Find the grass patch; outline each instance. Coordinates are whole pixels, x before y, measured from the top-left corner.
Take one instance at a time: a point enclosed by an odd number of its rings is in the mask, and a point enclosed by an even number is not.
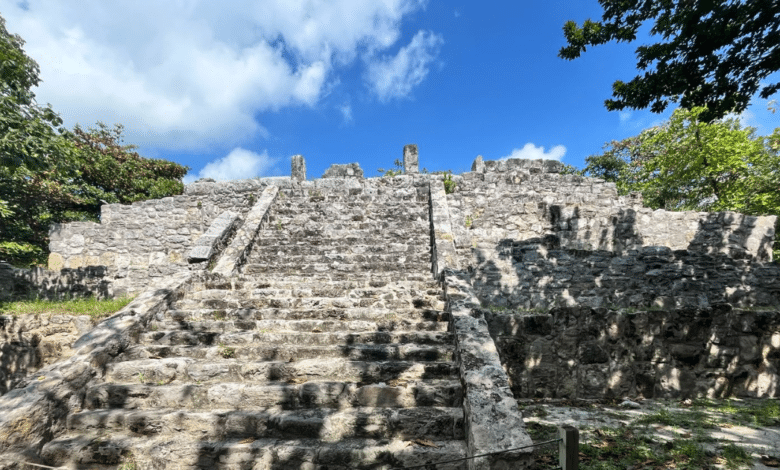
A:
[[[664,409],[661,409],[655,413],[641,417],[634,422],[637,424],[658,424],[667,426],[682,427],[690,429],[711,428],[716,427],[712,420],[705,412],[698,410],[693,410],[682,412],[675,412]]]
[[[759,427],[770,426],[775,426],[780,424],[780,402],[774,400],[753,404],[745,404],[741,406],[734,406],[729,402],[729,409],[719,409],[719,411],[732,414],[734,418],[743,424]]]
[[[752,465],[753,460],[749,453],[745,449],[734,444],[726,444],[721,451],[721,457],[722,461],[720,463],[724,464],[727,469],[732,470],[736,470],[744,468],[748,468]]]
[[[231,347],[227,347],[223,344],[219,344],[219,353],[222,357],[226,359],[235,358],[236,353],[235,349]]]
[[[777,426],[780,422],[780,400],[696,400],[686,408],[658,409],[649,414],[634,417],[624,416],[623,424],[592,428],[584,424],[580,426],[580,470],[623,470],[629,468],[636,470],[656,470],[667,469],[694,470],[720,468],[731,470],[747,469],[752,467],[754,458],[749,448],[740,443],[716,439],[709,430],[715,429],[724,421],[748,422],[757,426]],[[543,442],[557,437],[555,422],[532,415],[546,415],[536,410],[544,406],[527,406],[524,410],[527,431],[534,442]],[[535,468],[551,470],[559,467],[557,446],[543,446],[534,450]]]
[[[581,469],[615,470],[628,468],[645,469],[672,468],[690,470],[708,468],[715,462],[715,456],[708,455],[701,444],[695,440],[687,439],[675,439],[661,444],[649,434],[637,428],[629,426],[618,428],[602,428],[595,431],[592,438],[580,445]]]
[[[711,409],[713,411],[721,413],[730,417],[739,424],[757,427],[775,426],[780,425],[780,401],[776,400],[764,400],[753,402],[729,399],[724,402],[718,402],[711,400],[698,400],[694,401],[694,407]]]
[[[116,299],[99,300],[92,298],[82,298],[63,300],[52,300],[36,299],[5,302],[0,302],[0,313],[14,315],[45,314],[68,315],[88,315],[95,322],[110,316],[120,310],[132,301],[132,297],[123,297]]]

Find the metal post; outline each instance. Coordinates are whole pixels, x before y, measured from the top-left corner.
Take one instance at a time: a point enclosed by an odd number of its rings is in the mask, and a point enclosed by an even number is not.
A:
[[[562,470],[578,470],[579,441],[578,430],[571,426],[563,426],[558,428],[558,435],[561,440],[559,443],[559,463]]]

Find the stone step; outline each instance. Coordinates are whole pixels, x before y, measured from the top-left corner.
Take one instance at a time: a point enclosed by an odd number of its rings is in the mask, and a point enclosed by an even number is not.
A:
[[[337,282],[346,281],[362,283],[369,282],[427,282],[432,280],[433,276],[429,266],[422,267],[422,269],[416,269],[410,272],[378,272],[366,271],[356,272],[327,270],[326,271],[301,273],[292,268],[283,269],[278,272],[274,272],[262,265],[256,265],[255,272],[244,272],[248,264],[242,267],[242,277],[256,279],[259,283],[293,282]]]
[[[367,361],[386,361],[390,360],[413,361],[455,361],[455,345],[431,345],[427,346],[412,344],[360,344],[332,346],[311,346],[292,344],[275,345],[217,346],[210,347],[178,345],[169,346],[153,345],[133,345],[126,349],[118,359],[123,360],[152,359],[182,357],[198,359],[220,360],[226,356],[252,361],[297,361],[307,359],[337,359]]]
[[[417,207],[406,207],[398,206],[386,208],[379,206],[370,207],[360,206],[346,207],[342,205],[332,207],[318,207],[315,211],[303,212],[298,209],[283,209],[271,210],[269,214],[269,222],[273,223],[277,221],[290,223],[298,225],[321,224],[327,225],[336,224],[355,225],[368,223],[374,225],[379,225],[388,227],[396,224],[427,223],[429,218],[428,210],[422,211]]]
[[[309,214],[331,213],[335,214],[354,213],[379,213],[384,212],[391,213],[400,211],[422,213],[426,214],[429,212],[427,204],[410,204],[406,201],[372,200],[344,197],[326,197],[325,200],[304,197],[297,199],[278,198],[272,209],[275,213],[298,215],[302,213]],[[315,211],[302,211],[302,206],[314,207]]]
[[[256,331],[264,334],[271,333],[301,332],[316,333],[350,332],[431,331],[440,331],[444,332],[448,330],[448,323],[443,322],[400,320],[375,321],[359,320],[346,321],[340,320],[210,320],[196,321],[178,321],[172,320],[151,322],[148,328],[154,331],[168,331],[181,330],[196,333],[227,333],[239,331]]]
[[[351,307],[353,308],[323,308],[318,306],[310,309],[299,309],[267,308],[255,309],[247,308],[213,309],[206,308],[198,309],[174,309],[158,315],[158,319],[168,318],[175,321],[238,320],[242,321],[261,320],[310,320],[321,319],[351,321],[356,320],[379,321],[427,321],[448,322],[450,313],[441,310],[408,308],[404,309],[390,309]]]
[[[139,344],[208,346],[215,345],[230,346],[256,344],[270,345],[289,344],[316,346],[333,346],[357,344],[372,344],[411,343],[432,345],[445,344],[453,344],[454,338],[451,333],[443,332],[415,331],[325,332],[305,332],[241,331],[220,333],[211,331],[199,332],[176,330],[158,330],[139,334]]]
[[[431,259],[428,250],[416,253],[383,253],[381,247],[376,247],[374,252],[365,254],[335,253],[322,254],[324,253],[306,254],[296,253],[294,249],[286,252],[275,252],[264,248],[255,250],[250,255],[250,262],[255,263],[265,263],[272,264],[283,261],[285,265],[296,264],[329,263],[335,262],[352,264],[375,263],[379,264],[390,263],[422,263],[429,264]]]
[[[283,275],[324,274],[340,274],[345,278],[357,277],[373,275],[377,272],[381,273],[398,275],[400,279],[409,279],[407,272],[422,277],[430,272],[431,266],[429,262],[421,263],[344,263],[335,261],[328,263],[312,263],[303,265],[297,264],[286,264],[284,258],[279,258],[275,264],[256,264],[250,259],[241,271],[245,274],[278,276]]]
[[[463,409],[447,407],[384,408],[380,407],[363,407],[343,410],[321,409],[283,410],[276,409],[258,410],[233,410],[185,411],[178,409],[135,410],[113,409],[90,410],[69,414],[67,420],[67,429],[74,431],[105,430],[111,432],[121,431],[145,436],[180,433],[195,435],[203,439],[260,439],[265,438],[288,439],[319,439],[328,443],[352,438],[407,439],[422,438],[436,440],[464,439]]]
[[[282,289],[314,289],[329,285],[336,289],[351,290],[365,288],[382,288],[386,287],[392,290],[408,291],[417,290],[442,292],[439,283],[427,277],[424,281],[396,281],[386,278],[344,279],[331,281],[313,280],[308,277],[298,277],[291,279],[284,278],[274,279],[258,279],[253,276],[246,276],[240,275],[233,278],[225,278],[221,276],[205,276],[200,279],[193,280],[189,285],[189,291],[195,291],[215,289],[228,290],[257,289],[273,288]]]
[[[305,238],[323,237],[327,238],[352,237],[369,237],[379,241],[383,240],[387,243],[403,243],[409,240],[424,246],[430,230],[429,223],[423,220],[403,220],[384,222],[351,222],[316,223],[312,222],[300,223],[272,219],[264,224],[258,237],[261,241],[269,237],[274,237],[284,240],[294,240]]]
[[[403,243],[407,241],[411,241],[417,244],[425,245],[430,231],[430,225],[428,221],[419,219],[411,220],[396,220],[352,222],[319,222],[286,220],[270,218],[262,227],[258,240],[265,240],[266,236],[273,237],[283,240],[293,240],[305,237],[310,238],[322,236],[330,239],[342,237],[348,237],[352,238],[365,236],[376,240],[375,244],[383,240],[392,243]]]
[[[378,241],[383,240],[385,244],[396,243],[405,243],[411,240],[424,245],[429,234],[429,228],[422,223],[418,227],[400,228],[395,224],[386,227],[381,226],[361,228],[351,227],[321,229],[316,227],[297,226],[285,228],[283,224],[279,226],[268,223],[259,233],[258,240],[262,241],[267,237],[282,237],[286,240],[301,240],[319,238],[331,239],[340,238],[378,239]]]
[[[409,256],[414,255],[420,256],[431,253],[429,243],[385,243],[378,239],[376,243],[369,243],[364,240],[355,239],[353,243],[341,240],[330,243],[320,243],[314,244],[305,242],[300,239],[286,240],[278,238],[261,240],[261,244],[256,245],[254,249],[256,253],[277,254],[313,255],[321,256],[332,255],[361,255],[382,254],[387,255],[392,254]]]
[[[42,455],[50,466],[67,466],[87,469],[114,470],[125,464],[141,469],[149,468],[179,470],[211,469],[230,470],[262,469],[269,470],[312,469],[349,470],[389,470],[393,468],[414,467],[460,459],[466,457],[466,446],[463,440],[426,441],[422,443],[400,440],[345,439],[332,443],[306,439],[287,440],[271,439],[238,439],[210,441],[191,435],[138,436],[116,433],[109,436],[98,432],[83,432],[59,437],[49,442],[42,448]],[[436,470],[467,470],[466,460],[453,463],[436,465]]]
[[[419,188],[401,188],[390,186],[386,188],[372,188],[364,192],[361,188],[351,188],[347,187],[341,188],[314,189],[304,188],[297,190],[282,189],[277,200],[279,207],[289,206],[298,207],[302,204],[318,204],[327,203],[328,206],[332,206],[334,202],[341,202],[347,204],[353,203],[372,204],[382,206],[397,206],[410,205],[409,200],[418,200],[422,203],[427,203],[428,197],[428,189],[423,186]]]
[[[214,408],[223,408],[251,410],[274,407],[287,410],[313,408],[386,407],[390,408],[429,407],[457,407],[461,405],[462,393],[460,381],[440,379],[360,385],[356,383],[336,381],[310,382],[303,384],[281,384],[224,383],[205,385],[188,384],[178,385],[120,384],[105,383],[88,388],[84,402],[85,409],[121,408],[126,409],[176,408],[190,410],[206,410]]]
[[[288,207],[297,208],[303,205],[322,206],[332,207],[334,203],[345,204],[361,204],[369,206],[389,207],[400,206],[398,207],[418,206],[427,208],[428,196],[428,189],[424,187],[416,188],[396,188],[390,187],[386,189],[381,188],[365,191],[355,188],[330,188],[326,190],[314,189],[316,190],[302,189],[297,193],[293,193],[286,190],[280,191],[279,196],[276,201],[275,207]],[[410,201],[415,201],[421,204],[410,204]]]
[[[175,302],[173,308],[183,310],[206,308],[217,309],[239,309],[243,308],[262,309],[272,308],[285,309],[299,309],[308,310],[316,308],[353,308],[360,307],[364,308],[395,309],[424,308],[438,310],[443,310],[446,302],[432,298],[412,299],[386,299],[334,297],[294,298],[285,297],[281,298],[253,298],[247,299],[236,296],[230,296],[226,298],[207,299],[193,299],[185,298]]]
[[[396,286],[388,286],[375,288],[369,287],[346,288],[342,283],[322,283],[316,286],[308,287],[292,286],[288,288],[272,287],[250,287],[239,289],[195,289],[191,287],[185,298],[192,300],[249,299],[266,299],[270,298],[294,300],[299,299],[310,299],[319,303],[323,299],[350,299],[354,300],[369,299],[397,300],[429,302],[441,298],[443,293],[440,289],[421,289],[409,288],[403,289]],[[255,285],[262,285],[260,282]]]
[[[105,380],[116,383],[150,383],[163,385],[175,382],[180,383],[212,383],[220,381],[262,383],[277,382],[300,383],[308,381],[338,381],[364,383],[388,383],[392,380],[411,381],[426,379],[456,378],[457,366],[452,362],[372,361],[356,361],[341,359],[304,359],[293,362],[283,361],[248,361],[237,359],[223,359],[204,362],[191,358],[142,359],[107,364]]]

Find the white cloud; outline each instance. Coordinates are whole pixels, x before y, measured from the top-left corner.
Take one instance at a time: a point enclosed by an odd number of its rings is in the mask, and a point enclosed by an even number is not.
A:
[[[633,113],[630,111],[619,111],[619,119],[621,124],[623,124],[627,122],[631,119]]]
[[[351,123],[353,120],[352,108],[350,104],[349,103],[345,103],[337,108],[339,109],[339,110],[342,115],[342,116],[344,123]]]
[[[209,163],[196,175],[188,174],[183,180],[186,185],[201,178],[211,178],[218,181],[222,181],[238,179],[245,179],[263,175],[268,173],[275,163],[275,161],[269,157],[267,151],[260,154],[241,148],[234,148],[227,156]]]
[[[527,159],[538,159],[555,160],[560,161],[566,153],[566,147],[562,145],[558,145],[550,149],[549,152],[545,152],[544,146],[537,147],[532,143],[528,143],[521,149],[514,148],[511,154],[501,158],[502,159],[516,158]]]
[[[257,114],[290,106],[315,106],[337,80],[339,69],[361,56],[372,57],[397,43],[403,16],[425,7],[426,0],[236,0],[226,4],[201,0],[170,2],[29,0],[24,6],[12,0],[0,0],[0,8],[11,32],[18,33],[26,40],[25,51],[40,64],[42,83],[36,93],[40,103],[50,102],[70,127],[77,122],[87,126],[98,120],[125,124],[126,140],[141,145],[164,146],[171,148],[193,148],[216,142],[236,144],[248,135],[267,132],[256,119]]]
[[[420,84],[428,74],[430,64],[436,57],[443,42],[442,36],[430,32],[419,31],[407,46],[401,48],[396,56],[373,59],[369,62],[366,74],[366,79],[370,88],[381,101],[385,102],[395,98],[401,98],[409,95],[414,87]]]

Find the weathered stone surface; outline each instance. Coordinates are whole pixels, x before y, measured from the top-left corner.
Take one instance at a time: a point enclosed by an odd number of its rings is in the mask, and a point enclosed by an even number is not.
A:
[[[437,179],[430,182],[430,203],[430,217],[431,225],[430,230],[433,235],[432,260],[432,268],[434,277],[438,279],[445,268],[458,269],[458,264],[457,255],[453,241],[452,228],[447,204],[446,195],[443,183]]]
[[[468,448],[471,456],[530,446],[533,442],[525,431],[521,414],[509,386],[509,381],[502,367],[498,352],[490,335],[486,321],[478,309],[479,301],[469,284],[467,274],[447,269],[444,273],[444,282],[453,329],[460,358],[460,372],[464,387],[464,406]],[[525,449],[469,460],[469,469],[532,468],[532,448]]]
[[[502,239],[529,245],[536,240],[547,240],[572,255],[589,253],[597,257],[606,250],[623,257],[648,246],[665,246],[671,250],[714,256],[724,255],[736,262],[737,270],[751,260],[769,260],[775,220],[771,217],[747,217],[731,212],[715,213],[653,211],[642,207],[641,198],[631,195],[618,197],[614,184],[573,175],[559,175],[559,162],[519,160],[476,163],[475,172],[452,176],[457,190],[447,196],[454,245],[459,257],[458,264],[464,268],[482,261],[472,256],[472,248],[495,250]],[[105,267],[104,284],[110,295],[139,292],[153,279],[188,269],[187,254],[199,236],[203,235],[213,219],[226,210],[246,214],[262,188],[272,185],[298,193],[328,190],[358,191],[364,196],[380,192],[389,178],[367,179],[347,178],[350,171],[356,176],[363,173],[353,166],[341,165],[333,178],[305,181],[289,177],[280,177],[220,182],[200,181],[186,186],[184,195],[157,201],[146,201],[128,205],[110,204],[102,206],[101,223],[77,222],[53,226],[51,236],[52,268],[76,269],[97,265]],[[748,277],[736,285],[725,285],[731,280],[719,281],[732,303],[764,302],[767,296],[766,289]],[[662,295],[646,301],[672,306],[717,303],[717,299]],[[559,288],[556,293],[540,293],[535,297],[547,302],[557,296],[566,301],[579,302]],[[584,296],[580,301],[595,306],[599,296]],[[625,303],[633,298],[639,303],[639,293],[627,293]],[[662,278],[666,273],[650,267],[646,270]],[[679,291],[686,289],[684,283],[679,282],[673,286]],[[569,282],[557,275],[557,284]],[[509,298],[512,294],[503,288],[502,295]],[[494,266],[504,269],[501,261]],[[516,282],[509,277],[507,285]],[[483,261],[492,263],[490,256]]]
[[[116,291],[107,277],[108,269],[104,266],[93,266],[82,268],[53,271],[37,267],[28,269],[16,268],[6,263],[0,262],[0,300],[8,300],[16,298],[44,298],[48,299],[93,296],[99,298],[112,297],[122,293]]]
[[[119,312],[82,336],[73,345],[74,354],[65,360],[43,368],[3,396],[0,402],[0,451],[7,457],[16,454],[26,460],[37,461],[40,448],[64,427],[67,415],[79,408],[85,392],[85,386],[92,377],[100,372],[107,361],[119,354],[129,343],[132,335],[156,313],[167,308],[168,304],[189,278],[189,273],[183,273],[172,277],[165,283],[142,294]]]
[[[415,174],[419,173],[419,164],[418,149],[416,144],[409,144],[404,146],[403,153],[403,165],[405,174]]]
[[[649,398],[727,397],[733,394],[748,397],[780,397],[780,385],[776,373],[780,350],[780,311],[762,311],[760,320],[753,312],[719,305],[703,309],[642,310],[629,313],[616,309],[576,307],[554,309],[549,313],[484,312],[516,396],[526,398],[619,398],[630,396]]]
[[[278,192],[277,186],[269,186],[264,190],[255,204],[246,216],[244,222],[235,235],[229,246],[225,249],[214,268],[213,272],[227,276],[234,272],[237,268],[244,261],[247,251],[251,246],[255,239],[263,221],[266,217],[268,211]]]
[[[333,164],[326,170],[322,177],[323,178],[363,178],[363,172],[358,163],[352,163],[348,164]]]
[[[93,326],[89,316],[53,315],[0,315],[0,396],[12,388],[26,376],[41,368],[73,354],[72,345],[77,338],[90,330]]]
[[[357,164],[333,166],[323,179],[308,181],[295,168],[292,177],[189,184],[184,195],[125,206],[104,205],[100,224],[75,222],[52,229],[52,259],[76,274],[38,271],[19,272],[0,264],[0,290],[36,289],[129,292],[187,275],[186,253],[193,248],[217,246],[225,233],[219,214],[236,213],[245,222],[216,264],[215,273],[197,272],[198,281],[179,291],[173,309],[138,305],[84,335],[73,346],[76,355],[27,379],[0,401],[0,440],[40,464],[119,465],[131,447],[141,465],[169,469],[172,456],[180,468],[267,465],[307,468],[316,466],[430,464],[433,457],[455,458],[530,444],[510,390],[525,397],[777,395],[780,340],[776,312],[751,312],[723,307],[723,300],[739,305],[774,305],[780,297],[778,267],[767,264],[775,219],[739,215],[649,211],[637,196],[618,196],[615,184],[559,173],[559,162],[516,160],[475,162],[472,173],[452,176],[454,191],[447,195],[439,175],[411,174],[411,148],[405,175],[365,180]],[[452,468],[523,468],[529,464],[530,449],[452,464]],[[499,308],[546,308],[563,305],[547,315],[526,314],[497,321]],[[665,310],[630,314],[611,308],[651,306]],[[429,452],[411,440],[430,435],[437,439]],[[445,283],[446,294],[430,282],[430,270]],[[99,275],[81,275],[95,265],[106,266]],[[292,439],[258,445],[272,435]],[[300,445],[289,443],[302,437],[312,440]]]
[[[474,161],[473,161],[471,169],[472,172],[483,173],[485,172],[485,163],[484,163],[482,155],[478,155]]]
[[[213,220],[208,230],[195,241],[194,245],[190,250],[187,257],[189,262],[193,262],[208,261],[221,249],[236,227],[238,220],[238,214],[230,211],[225,211]]]
[[[306,181],[306,167],[305,160],[303,155],[295,155],[291,157],[291,164],[292,168],[291,173],[291,179],[299,181]]]

